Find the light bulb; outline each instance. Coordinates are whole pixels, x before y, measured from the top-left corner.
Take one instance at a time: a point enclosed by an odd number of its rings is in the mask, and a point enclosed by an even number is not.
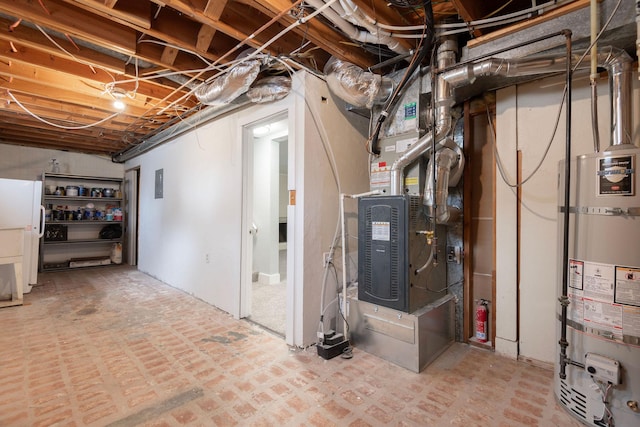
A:
[[[125,104],[122,100],[118,99],[115,99],[113,103],[113,107],[118,110],[121,111],[125,109]]]

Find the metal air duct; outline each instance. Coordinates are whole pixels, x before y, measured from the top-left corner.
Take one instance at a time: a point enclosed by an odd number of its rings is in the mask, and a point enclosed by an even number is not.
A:
[[[380,104],[386,102],[393,90],[393,80],[370,72],[365,71],[361,68],[351,63],[332,57],[325,66],[324,71],[329,89],[337,96],[349,103],[357,107],[363,107],[370,108],[375,104]]]
[[[398,40],[394,39],[389,32],[379,29],[376,24],[376,20],[370,17],[350,0],[340,0],[340,4],[344,11],[344,15],[349,21],[354,23],[359,26],[366,28],[368,31],[376,41],[372,43],[385,45],[398,54],[403,54],[408,53],[408,50],[403,47]]]
[[[451,88],[449,84],[445,79],[439,77],[436,81],[435,120],[433,126],[436,128],[421,138],[401,155],[392,165],[390,180],[391,180],[390,189],[392,195],[398,195],[402,194],[402,188],[404,169],[411,164],[420,156],[428,152],[434,145],[441,146],[441,142],[445,139],[451,128],[452,121],[451,116],[451,107],[453,103],[451,96]],[[457,43],[453,40],[447,40],[438,47],[437,59],[439,68],[445,68],[453,65],[456,59],[457,47]]]
[[[611,140],[611,145],[608,150],[621,145],[632,144],[631,95],[631,84],[632,60],[625,51],[610,46],[601,48],[597,56],[597,64],[608,70],[611,88],[612,111]],[[441,78],[446,81],[453,87],[458,87],[471,84],[479,77],[490,76],[515,77],[538,75],[565,72],[567,60],[565,56],[550,56],[546,55],[519,59],[508,59],[492,58],[478,62],[458,67],[441,74]],[[587,54],[578,69],[585,69],[589,67],[591,55]],[[580,56],[575,53],[572,57],[572,63],[576,63]]]
[[[324,17],[328,19],[333,24],[350,38],[357,41],[365,43],[387,45],[390,49],[399,54],[405,54],[409,51],[404,48],[394,39],[388,35],[379,33],[376,29],[374,33],[369,31],[361,30],[354,25],[335,11],[336,8],[333,4],[330,9],[325,9],[322,13]],[[307,3],[316,9],[319,9],[325,5],[325,1],[321,0],[306,0]],[[360,26],[367,28],[366,24]]]
[[[265,103],[279,100],[287,96],[291,90],[292,86],[292,81],[290,77],[286,76],[272,76],[270,77],[266,77],[255,82],[247,92],[246,94],[249,100],[255,103]]]
[[[249,60],[251,61],[242,62],[236,65],[224,74],[214,79],[211,83],[200,86],[195,92],[197,99],[202,103],[206,105],[217,106],[222,106],[230,103],[239,96],[246,92],[257,77],[261,68],[261,62],[257,60]]]

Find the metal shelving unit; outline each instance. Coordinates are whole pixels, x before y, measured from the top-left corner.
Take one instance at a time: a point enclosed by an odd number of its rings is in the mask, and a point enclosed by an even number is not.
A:
[[[124,182],[122,178],[43,173],[43,190],[42,201],[47,213],[45,220],[45,236],[40,241],[40,254],[39,267],[40,271],[54,271],[87,266],[97,266],[108,265],[114,242],[122,244],[125,225],[122,191]],[[100,238],[100,232],[105,226],[119,224],[123,233],[119,238]],[[56,194],[54,189],[70,187],[85,188],[85,195],[71,195]],[[122,220],[105,220],[107,209],[119,209],[122,213]],[[118,197],[103,197],[101,191],[96,194],[96,190],[104,190],[110,188]],[[62,218],[58,217],[60,211],[64,212]]]

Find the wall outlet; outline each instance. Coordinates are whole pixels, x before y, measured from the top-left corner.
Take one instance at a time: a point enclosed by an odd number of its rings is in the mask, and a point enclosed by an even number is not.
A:
[[[327,266],[330,262],[331,260],[330,256],[330,252],[324,252],[322,256],[323,264],[323,268]]]
[[[210,256],[207,252],[205,255],[205,263],[209,264],[210,262]]]

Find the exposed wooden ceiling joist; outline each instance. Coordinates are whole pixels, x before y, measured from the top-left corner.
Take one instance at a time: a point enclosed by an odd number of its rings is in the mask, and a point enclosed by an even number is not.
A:
[[[323,15],[307,19],[321,3],[298,0],[0,0],[0,142],[94,153],[113,154],[131,147],[174,123],[178,123],[202,107],[192,93],[203,81],[212,79],[248,48],[261,49],[268,55],[280,55],[296,68],[307,68],[320,75],[329,57],[335,56],[364,68],[376,66],[390,56],[388,47],[351,40]],[[438,23],[469,21],[484,18],[487,14],[526,9],[532,3],[528,0],[511,0],[508,4],[500,0],[446,0],[432,3],[434,17]],[[396,26],[421,26],[424,22],[423,2],[415,0],[348,0],[376,22]],[[116,115],[111,101],[117,96],[126,96],[127,108]],[[411,50],[419,43],[417,38],[398,38],[402,46]],[[86,129],[72,129],[97,122],[101,123]],[[396,67],[407,66],[403,59],[397,59]],[[46,121],[63,125],[59,127],[47,125]],[[366,24],[357,29],[366,31]]]

